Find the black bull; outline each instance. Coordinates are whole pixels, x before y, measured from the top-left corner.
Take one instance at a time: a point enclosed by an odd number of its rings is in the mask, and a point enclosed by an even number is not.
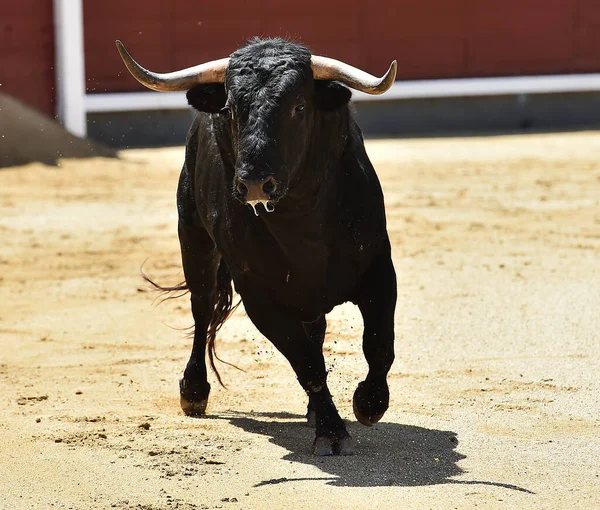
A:
[[[363,349],[369,368],[366,379],[358,385],[353,397],[354,411],[359,422],[370,426],[381,418],[390,404],[387,376],[394,359],[394,312],[396,301],[396,277],[392,262],[381,186],[365,150],[361,131],[348,109],[351,93],[341,82],[371,93],[385,92],[393,80],[377,91],[346,77],[344,70],[330,79],[319,79],[318,60],[305,47],[278,39],[254,40],[219,63],[216,70],[194,69],[194,83],[180,77],[191,70],[156,76],[135,63],[118,42],[119,49],[131,73],[154,90],[186,90],[189,103],[199,112],[190,128],[177,195],[179,220],[178,229],[186,287],[190,292],[195,328],[192,352],[180,383],[181,407],[187,415],[204,415],[210,390],[205,360],[206,345],[212,367],[216,331],[232,310],[232,279],[252,322],[289,361],[309,399],[307,418],[317,427],[313,451],[320,455],[353,453],[351,439],[330,395],[322,348],[326,327],[325,315],[337,305],[349,301],[358,305],[364,321]],[[351,68],[361,78],[371,76]]]

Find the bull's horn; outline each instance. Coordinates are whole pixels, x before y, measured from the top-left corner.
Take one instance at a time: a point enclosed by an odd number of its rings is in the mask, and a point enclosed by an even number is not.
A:
[[[311,58],[311,64],[314,78],[320,80],[334,80],[339,81],[356,90],[370,94],[381,94],[387,91],[391,87],[395,80],[397,69],[397,62],[394,60],[391,64],[386,74],[382,77],[378,78],[348,64],[331,58],[313,55]]]
[[[171,73],[160,74],[151,72],[138,64],[131,56],[120,41],[117,39],[116,44],[121,57],[130,73],[141,83],[148,88],[158,91],[179,91],[188,90],[196,85],[204,83],[223,83],[229,59],[228,58],[212,61]]]

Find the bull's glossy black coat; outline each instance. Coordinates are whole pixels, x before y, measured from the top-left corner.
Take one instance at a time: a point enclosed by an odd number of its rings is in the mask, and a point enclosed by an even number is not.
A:
[[[179,232],[183,263],[195,323],[194,348],[181,383],[182,408],[190,415],[204,414],[209,391],[205,361],[206,342],[226,314],[231,302],[231,278],[254,325],[286,356],[309,397],[309,409],[316,419],[316,454],[351,453],[349,436],[327,389],[322,344],[326,326],[324,315],[337,305],[349,300],[359,306],[364,319],[363,349],[370,371],[354,395],[355,415],[367,426],[381,418],[388,406],[389,396],[386,377],[394,358],[393,318],[396,299],[396,281],[391,259],[382,192],[379,181],[365,151],[362,135],[348,108],[349,90],[335,82],[314,82],[310,66],[310,54],[306,48],[280,40],[255,40],[232,55],[224,84],[202,85],[188,91],[188,101],[199,111],[188,135],[185,159],[178,190]],[[278,187],[269,195],[276,211],[269,213],[259,204],[257,217],[236,189],[237,179],[259,180],[272,175]]]

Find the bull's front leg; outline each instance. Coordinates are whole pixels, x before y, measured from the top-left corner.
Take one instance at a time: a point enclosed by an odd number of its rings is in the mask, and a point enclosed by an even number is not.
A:
[[[270,299],[266,294],[241,291],[242,297],[246,311],[251,320],[264,336],[268,338],[290,363],[302,387],[308,395],[311,408],[315,415],[315,439],[313,445],[313,453],[317,455],[348,455],[353,454],[352,440],[334,404],[327,385],[327,374],[320,341],[311,340],[302,322],[292,316],[288,310]],[[319,325],[324,334],[324,320]]]
[[[211,385],[208,383],[205,359],[207,331],[213,316],[217,290],[217,270],[219,263],[219,256],[211,239],[201,226],[180,220],[179,225],[179,235],[184,273],[187,285],[191,294],[191,308],[194,321],[194,331],[192,351],[180,382],[180,405],[185,414],[191,416],[200,416],[205,414]]]
[[[363,350],[369,369],[366,379],[358,385],[354,395],[353,402],[354,413],[359,422],[367,426],[371,426],[382,418],[389,405],[389,391],[387,381],[387,375],[394,360],[394,314],[397,296],[396,277],[389,250],[373,261],[362,282],[358,304],[364,321]]]
[[[310,340],[321,347],[321,353],[327,326],[325,314],[320,317],[320,318],[313,322],[303,323],[304,328]],[[309,399],[306,416],[307,424],[311,427],[316,427],[316,419],[314,407]]]

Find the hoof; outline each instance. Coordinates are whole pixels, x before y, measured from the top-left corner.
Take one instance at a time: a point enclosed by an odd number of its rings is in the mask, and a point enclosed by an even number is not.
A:
[[[353,407],[355,416],[360,423],[366,426],[370,427],[379,421],[383,417],[384,413],[377,414],[372,416],[362,414],[354,402]]]
[[[330,438],[322,437],[317,437],[313,444],[312,453],[317,456],[329,456],[333,455],[333,442]]]
[[[360,423],[366,426],[371,426],[378,422],[383,416],[389,405],[389,392],[387,384],[377,386],[369,384],[365,382],[360,382],[354,394],[353,401],[353,409],[355,416]]]
[[[347,437],[342,439],[338,443],[338,455],[346,456],[350,455],[354,455],[355,452],[354,443],[351,437]]]
[[[204,387],[200,387],[186,383],[185,377],[179,381],[180,391],[180,404],[181,408],[186,415],[189,416],[197,417],[205,415],[206,409],[208,402],[208,398],[210,391],[210,386],[207,382]]]
[[[195,417],[199,417],[205,415],[206,409],[208,402],[208,398],[198,402],[191,402],[181,397],[180,400],[180,404],[183,411],[187,416]]]
[[[348,436],[340,439],[334,439],[326,437],[318,437],[314,440],[312,451],[315,456],[324,456],[341,455],[345,456],[354,454],[354,445],[351,437]]]

